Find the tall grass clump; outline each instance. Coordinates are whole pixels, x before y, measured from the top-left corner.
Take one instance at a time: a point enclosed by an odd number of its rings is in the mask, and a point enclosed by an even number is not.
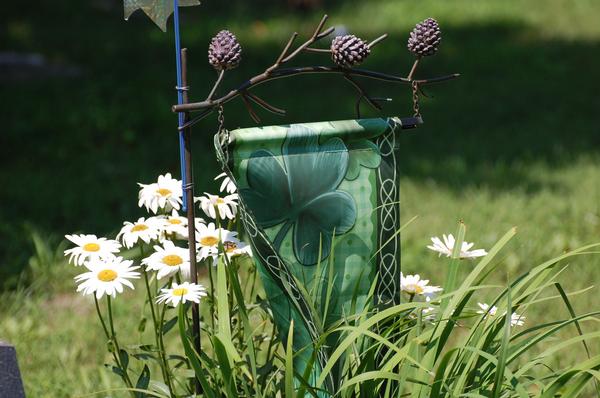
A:
[[[565,253],[524,270],[522,274],[498,285],[496,274],[503,272],[502,250],[516,234],[516,229],[509,230],[488,252],[465,242],[466,228],[461,221],[455,234],[432,239],[430,249],[447,258],[435,287],[419,275],[401,274],[402,297],[397,306],[380,307],[374,304],[375,281],[365,307],[354,302],[340,319],[330,319],[334,279],[328,264],[319,264],[313,281],[305,281],[303,293],[321,332],[319,339],[303,349],[294,351],[294,324],[286,336],[278,335],[269,305],[265,299],[249,246],[239,239],[235,187],[226,180],[222,186],[223,196],[207,194],[198,200],[205,215],[215,221],[195,220],[200,283],[190,283],[190,253],[186,245],[188,221],[177,213],[181,198],[181,183],[165,175],[155,183],[141,186],[138,203],[156,215],[125,223],[116,241],[89,235],[67,235],[76,246],[65,251],[72,264],[86,268],[76,279],[80,293],[91,296],[113,360],[106,367],[122,380],[124,388],[90,394],[124,394],[133,397],[261,397],[511,397],[600,396],[600,358],[597,325],[600,311],[577,314],[570,298],[589,289],[571,292],[559,282],[559,275],[568,273],[569,261],[578,256],[595,255],[599,244],[589,245]],[[145,298],[137,331],[119,330],[112,303],[126,287],[143,291]],[[551,302],[567,315],[546,322],[528,315],[535,307]],[[322,368],[313,356],[302,371],[295,367],[295,358],[320,351],[328,353],[328,360]],[[578,363],[556,365],[555,356],[566,350],[581,350],[583,356]],[[195,349],[192,307],[199,303],[202,350]],[[487,304],[480,297],[493,297]]]

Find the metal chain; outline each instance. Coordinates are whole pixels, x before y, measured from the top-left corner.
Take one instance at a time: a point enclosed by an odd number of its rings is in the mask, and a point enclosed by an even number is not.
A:
[[[420,112],[419,103],[419,89],[417,81],[413,80],[411,86],[412,84],[412,94],[414,117],[419,117],[421,116]]]
[[[224,127],[225,120],[224,117],[224,109],[222,105],[219,105],[218,110],[218,133],[220,133],[223,131]]]
[[[224,109],[222,105],[219,105],[218,110],[218,134],[221,146],[223,150],[224,155],[228,158],[228,148],[230,137],[229,130],[225,129],[224,125],[225,125]],[[229,159],[224,159],[225,163]]]

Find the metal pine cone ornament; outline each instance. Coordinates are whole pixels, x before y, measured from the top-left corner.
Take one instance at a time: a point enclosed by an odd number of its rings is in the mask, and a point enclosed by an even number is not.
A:
[[[417,24],[413,30],[411,31],[407,46],[411,52],[418,56],[429,56],[433,55],[437,52],[441,39],[441,31],[436,20],[432,18],[428,18]]]
[[[332,59],[334,63],[342,67],[350,68],[363,62],[370,54],[370,47],[366,42],[354,35],[345,35],[343,36],[338,36],[333,39],[331,46]]]
[[[214,37],[213,37],[209,46],[208,55],[209,62],[216,70],[227,70],[232,69],[238,66],[241,60],[242,49],[235,35],[227,30],[222,30]]]

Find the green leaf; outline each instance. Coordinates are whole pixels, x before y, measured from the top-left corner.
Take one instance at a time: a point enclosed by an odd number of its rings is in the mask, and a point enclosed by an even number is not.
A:
[[[397,305],[386,309],[377,313],[363,322],[350,333],[338,344],[333,352],[330,356],[328,361],[318,378],[316,383],[316,387],[321,387],[337,362],[344,354],[347,348],[351,346],[356,340],[367,333],[369,329],[377,324],[398,314],[417,308],[426,308],[429,304],[414,302]]]
[[[466,233],[466,227],[464,223],[460,221],[457,228],[455,241],[447,274],[446,282],[444,287],[446,292],[452,292],[455,290],[459,267],[460,265],[460,255],[462,246]],[[448,304],[448,299],[442,301],[441,307],[442,311],[446,309]]]
[[[211,386],[206,379],[204,369],[203,371],[201,362],[199,358],[201,356],[194,350],[186,331],[184,305],[179,305],[179,311],[178,322],[181,342],[183,343],[185,353],[191,364],[196,376],[196,378],[202,386],[204,394],[209,398],[217,398]]]
[[[253,329],[251,326],[248,316],[248,312],[241,287],[239,283],[238,276],[233,267],[226,267],[229,274],[230,285],[231,285],[238,307],[239,315],[243,325],[244,337],[244,341],[247,346],[247,354],[250,361],[251,375],[250,377],[254,384],[255,390],[259,391],[258,380],[258,373],[256,355],[257,355],[253,337]]]
[[[143,333],[145,331],[147,322],[147,318],[145,317],[143,317],[140,321],[138,327],[138,331],[139,333]]]
[[[177,323],[178,317],[176,316],[171,319],[163,324],[162,327],[162,334],[164,335],[168,333]]]
[[[121,377],[125,377],[124,376],[123,370],[118,367],[113,365],[107,364],[104,365],[104,366],[110,369],[112,372]]]
[[[168,386],[164,383],[157,380],[150,380],[149,385],[149,389],[164,395],[168,398],[170,396],[170,392]]]
[[[574,310],[566,293],[559,282],[554,284],[567,308],[576,328],[577,331],[580,336],[583,336],[583,332]],[[592,357],[588,346],[586,341],[582,339],[582,343],[587,355],[588,359]]]
[[[218,326],[218,334],[229,341],[231,338],[231,332],[230,317],[229,304],[227,280],[225,265],[223,258],[223,256],[219,256],[217,267],[217,304]]]
[[[217,356],[218,362],[218,368],[222,376],[222,380],[224,387],[226,397],[237,398],[238,396],[237,391],[235,383],[235,376],[232,371],[231,364],[233,362],[229,356],[219,336],[214,336],[213,341],[214,349]]]
[[[148,365],[144,365],[144,367],[136,383],[136,389],[146,390],[148,388],[150,380],[150,371],[148,367]],[[145,398],[146,394],[139,392],[135,395],[140,398]]]
[[[121,364],[122,367],[125,372],[127,371],[129,363],[129,357],[128,353],[124,349],[120,349],[119,353],[119,357]]]
[[[503,390],[503,385],[504,375],[508,353],[508,347],[510,336],[510,332],[512,316],[512,306],[510,290],[507,291],[507,308],[505,316],[504,332],[502,337],[498,359],[498,363],[496,367],[496,375],[494,383],[492,397],[495,398],[499,398]]]
[[[108,352],[112,353],[115,352],[116,348],[116,347],[112,339],[109,339],[107,342],[107,348]]]
[[[600,369],[600,354],[580,364],[572,369],[564,373],[550,384],[546,390],[542,392],[541,398],[553,398],[559,395],[559,391],[569,383],[570,383],[572,379],[581,374],[585,374],[584,381],[586,382],[593,375],[587,370],[596,370]],[[569,392],[573,395],[561,395],[564,397],[572,397],[576,396],[583,386],[581,382],[573,383],[572,387],[573,389]]]
[[[290,322],[290,325],[287,338],[286,349],[285,372],[285,398],[295,398],[294,377],[293,354],[293,341],[294,323],[293,318]]]

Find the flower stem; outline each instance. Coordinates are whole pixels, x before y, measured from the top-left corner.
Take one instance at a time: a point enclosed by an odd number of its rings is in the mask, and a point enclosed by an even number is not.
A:
[[[107,338],[110,339],[110,335],[105,322],[101,313],[101,309],[100,311],[98,300],[95,294],[94,295],[94,300],[97,313],[101,323],[104,331]]]
[[[153,321],[155,338],[161,363],[161,371],[165,382],[169,390],[171,396],[173,396],[173,391],[168,363],[166,359],[164,345],[162,342],[162,330],[163,320],[162,318],[158,324],[154,303],[154,297],[150,286],[147,269],[143,268],[142,272],[144,276],[145,285],[148,297],[148,303],[150,307],[152,319]],[[140,246],[141,257],[144,258],[143,246]]]
[[[109,294],[107,297],[107,306],[109,322],[110,335],[106,335],[114,345],[113,356],[118,368],[121,370],[123,379],[128,388],[133,389],[133,384],[130,379],[127,370],[121,362],[120,357],[120,351],[121,351],[116,335],[114,328],[114,324],[112,310],[111,297]],[[132,391],[130,391],[131,395],[135,398],[136,394]],[[97,309],[100,314],[99,309],[97,305]],[[108,332],[108,331],[105,327],[105,331]]]
[[[166,356],[166,352],[164,342],[162,328],[164,321],[166,307],[165,303],[161,312],[159,323],[159,327],[157,330],[157,344],[159,348],[159,353],[162,364],[161,368],[163,368],[163,376],[168,387],[171,396],[174,396],[174,394],[171,377],[171,373]]]
[[[445,292],[452,293],[456,288],[459,270],[460,256],[462,244],[464,240],[466,232],[466,226],[461,220],[459,222],[456,234],[456,239],[452,251],[451,260],[448,268],[446,282],[444,288]],[[445,298],[441,304],[442,314],[449,304],[450,298]]]

